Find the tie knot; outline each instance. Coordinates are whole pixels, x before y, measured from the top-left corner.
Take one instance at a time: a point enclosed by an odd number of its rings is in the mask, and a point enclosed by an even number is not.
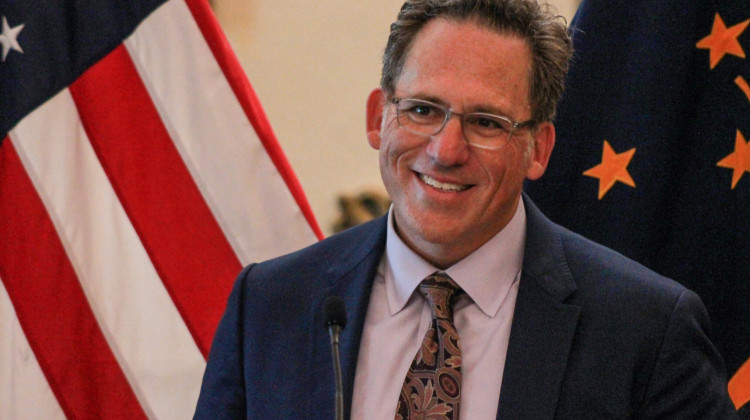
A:
[[[461,295],[463,291],[445,272],[437,272],[425,278],[420,284],[419,288],[421,292],[430,304],[435,317],[439,319],[447,319],[452,320],[452,307],[457,297]]]

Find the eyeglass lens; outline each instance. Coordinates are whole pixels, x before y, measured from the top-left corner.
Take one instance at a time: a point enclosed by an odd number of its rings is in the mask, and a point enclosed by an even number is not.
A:
[[[487,113],[473,113],[461,114],[453,113],[447,108],[440,105],[425,101],[413,99],[399,99],[394,101],[397,111],[397,118],[401,127],[412,133],[425,136],[435,135],[441,131],[452,115],[461,116],[463,134],[468,142],[482,147],[499,148],[505,145],[509,139],[515,124],[507,118]]]

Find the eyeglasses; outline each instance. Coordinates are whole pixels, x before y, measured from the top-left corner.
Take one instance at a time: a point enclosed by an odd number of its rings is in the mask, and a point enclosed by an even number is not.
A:
[[[394,98],[390,100],[395,106],[399,125],[408,132],[426,137],[438,134],[445,126],[450,118],[455,115],[461,118],[461,125],[463,134],[467,142],[471,145],[480,148],[494,150],[502,148],[506,145],[516,129],[533,125],[535,121],[516,122],[506,117],[487,113],[475,112],[462,114],[454,112],[446,107],[429,101],[410,98]]]

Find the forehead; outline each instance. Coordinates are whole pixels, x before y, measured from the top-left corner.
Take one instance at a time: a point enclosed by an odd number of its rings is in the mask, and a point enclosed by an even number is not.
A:
[[[527,42],[517,35],[499,33],[470,21],[459,22],[442,18],[437,18],[428,22],[415,36],[396,84],[397,93],[431,98],[449,102],[453,105],[480,106],[490,105],[519,112],[528,107],[529,80],[531,65],[531,56]]]

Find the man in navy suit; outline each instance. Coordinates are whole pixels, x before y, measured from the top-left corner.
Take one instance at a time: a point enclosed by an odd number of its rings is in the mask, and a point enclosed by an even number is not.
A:
[[[461,355],[460,404],[446,409],[437,401],[413,399],[412,418],[515,419],[653,418],[722,419],[736,415],[727,391],[723,362],[709,339],[709,321],[700,299],[682,286],[548,221],[522,192],[523,181],[542,177],[555,142],[554,113],[572,51],[566,26],[534,0],[408,0],[392,27],[385,53],[381,85],[367,100],[367,139],[379,153],[381,175],[393,204],[387,217],[356,227],[292,254],[245,268],[238,278],[213,343],[195,418],[317,419],[334,417],[334,381],[328,334],[323,324],[322,304],[329,295],[343,298],[349,320],[341,338],[345,417],[357,419],[401,419],[396,410],[405,376],[432,320],[430,305],[417,290],[422,279],[438,271],[451,277],[464,292],[452,307]]]

